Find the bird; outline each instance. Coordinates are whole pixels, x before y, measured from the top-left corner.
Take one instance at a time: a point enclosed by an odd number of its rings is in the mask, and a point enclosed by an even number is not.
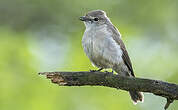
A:
[[[107,16],[105,11],[101,10],[93,10],[88,12],[87,12],[85,16],[81,16],[79,19],[84,22],[86,28],[85,29],[82,40],[82,44],[84,51],[86,55],[94,66],[100,68],[97,70],[93,70],[93,72],[96,71],[100,71],[104,69],[111,69],[113,70],[120,75],[127,77],[135,77],[133,69],[132,64],[125,46],[121,38],[121,35],[118,29],[115,27]],[[142,92],[132,90],[130,91],[129,91],[131,98],[134,104],[137,104],[138,102],[142,102],[144,101],[144,97],[142,93]]]

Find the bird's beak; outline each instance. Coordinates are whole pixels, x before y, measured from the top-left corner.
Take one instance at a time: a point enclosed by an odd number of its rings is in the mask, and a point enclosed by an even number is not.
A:
[[[91,19],[89,17],[83,16],[79,18],[81,21],[90,21]]]

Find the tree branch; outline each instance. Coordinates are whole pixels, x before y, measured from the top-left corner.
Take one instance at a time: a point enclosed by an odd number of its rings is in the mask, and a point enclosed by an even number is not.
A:
[[[113,88],[120,89],[128,91],[132,90],[136,91],[153,93],[153,94],[164,97],[167,99],[167,102],[165,106],[165,109],[167,109],[171,103],[175,100],[178,100],[178,85],[171,83],[164,82],[162,81],[149,79],[137,78],[126,77],[106,72],[43,72],[38,74],[45,75],[46,75],[47,78],[51,79],[52,83],[55,83],[61,86],[104,86]]]

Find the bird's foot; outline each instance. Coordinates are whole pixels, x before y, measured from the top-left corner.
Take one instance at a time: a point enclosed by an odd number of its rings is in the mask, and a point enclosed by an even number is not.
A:
[[[90,70],[90,72],[98,72],[104,69],[102,68],[101,68],[97,70]]]
[[[98,70],[88,70],[91,72],[96,72]]]
[[[113,69],[112,72],[106,71],[104,72],[110,74],[114,74],[114,73]]]
[[[105,73],[110,74],[110,72],[108,71],[104,71]]]

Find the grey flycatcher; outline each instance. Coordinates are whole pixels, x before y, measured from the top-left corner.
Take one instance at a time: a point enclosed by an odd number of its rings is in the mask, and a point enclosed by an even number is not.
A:
[[[86,54],[94,66],[95,66],[101,69],[95,71],[101,71],[99,70],[110,68],[121,75],[125,76],[134,77],[135,77],[130,58],[129,59],[128,53],[124,44],[122,40],[121,39],[121,35],[117,28],[114,27],[110,20],[107,16],[105,12],[101,10],[94,10],[89,12],[84,16],[80,17],[80,20],[85,22],[84,23],[86,28],[82,39],[82,45]],[[137,104],[137,102],[142,102],[144,101],[144,97],[142,93],[137,91],[129,91],[132,101],[133,99],[134,104]]]

